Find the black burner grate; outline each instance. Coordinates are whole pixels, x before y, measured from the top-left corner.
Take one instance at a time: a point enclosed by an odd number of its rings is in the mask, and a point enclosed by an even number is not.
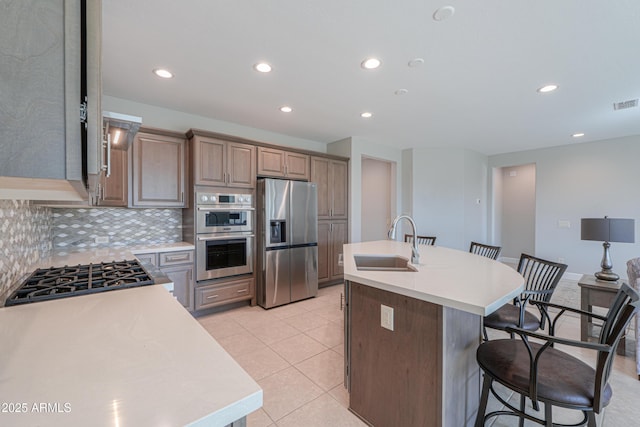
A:
[[[114,261],[105,263],[58,267],[53,267],[46,269],[37,269],[26,279],[22,285],[7,298],[4,306],[9,306],[107,291],[149,285],[154,283],[153,279],[137,260],[125,261],[118,262]]]

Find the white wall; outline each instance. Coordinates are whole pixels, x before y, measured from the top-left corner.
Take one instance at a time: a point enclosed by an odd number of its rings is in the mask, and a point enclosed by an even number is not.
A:
[[[464,149],[432,148],[405,150],[403,169],[405,169],[403,198],[409,198],[412,215],[416,222],[419,234],[437,236],[436,245],[467,250],[471,240],[487,242],[487,191],[486,186],[488,170],[486,156]],[[410,177],[406,176],[407,170],[411,170]],[[404,206],[409,206],[407,201]]]
[[[552,260],[564,258],[568,266],[568,272],[591,274],[599,269],[602,253],[602,245],[598,242],[580,241],[580,219],[588,217],[636,218],[636,243],[611,243],[611,253],[614,269],[621,277],[626,277],[626,260],[640,256],[640,243],[638,237],[640,214],[640,135],[623,138],[492,156],[488,159],[491,167],[500,167],[531,163],[536,163],[536,194],[535,255]],[[558,220],[570,220],[570,228],[559,228]]]
[[[361,230],[360,223],[362,216],[362,200],[361,196],[362,180],[362,159],[366,157],[394,162],[399,166],[395,168],[395,181],[396,185],[395,192],[397,195],[401,194],[401,179],[400,175],[402,168],[400,166],[402,159],[402,151],[395,148],[378,144],[372,143],[363,138],[357,137],[350,137],[327,145],[327,153],[334,154],[350,158],[349,173],[349,242],[361,242]],[[392,217],[399,211],[401,198],[397,196],[397,200],[393,202],[396,212],[392,212]]]
[[[276,144],[325,153],[327,148],[325,143],[298,138],[232,123],[141,103],[119,98],[102,95],[102,106],[103,110],[142,117],[143,126],[152,127],[180,132],[185,132],[192,128],[225,134],[250,139],[256,141]]]
[[[464,235],[461,249],[468,250],[471,241],[491,244],[488,237],[487,226],[490,199],[487,190],[487,186],[489,170],[487,156],[470,150],[464,150]]]

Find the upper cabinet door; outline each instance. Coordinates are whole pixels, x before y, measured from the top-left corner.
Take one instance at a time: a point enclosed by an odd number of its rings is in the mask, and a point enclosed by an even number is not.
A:
[[[228,152],[227,157],[228,161],[227,174],[228,174],[227,183],[228,187],[255,188],[256,182],[256,172],[255,147],[247,144],[228,142]]]
[[[317,197],[318,219],[330,219],[330,208],[331,206],[329,190],[329,159],[317,157],[311,157],[311,182],[316,183],[317,187]]]
[[[266,147],[258,147],[258,175],[261,176],[283,178],[308,181],[310,178],[310,161],[310,156],[302,153],[292,152]]]
[[[217,139],[195,136],[193,140],[193,160],[196,185],[211,185],[222,186],[226,185],[226,150],[227,142]]]
[[[251,145],[214,138],[194,135],[192,139],[193,155],[192,160],[195,185],[247,188],[255,188],[256,172],[256,164],[255,147]]]
[[[139,207],[185,207],[185,160],[186,143],[185,139],[161,135],[140,132],[136,136],[133,143],[133,148],[132,178],[133,184],[132,205]]]
[[[348,218],[348,164],[346,161],[332,160],[330,161],[329,178],[332,204],[331,209],[331,217],[336,219],[339,218]]]
[[[311,182],[317,183],[318,199],[318,219],[346,219],[348,216],[348,163],[344,161],[330,159],[319,157],[311,157]]]
[[[263,147],[258,147],[258,175],[262,176],[285,177],[285,152],[281,150]]]
[[[291,152],[285,152],[285,176],[290,179],[294,179],[308,181],[310,178],[310,157],[309,155]]]

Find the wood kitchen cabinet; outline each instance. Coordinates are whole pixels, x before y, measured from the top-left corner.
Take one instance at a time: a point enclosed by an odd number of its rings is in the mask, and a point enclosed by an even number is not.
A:
[[[173,283],[173,295],[187,310],[192,310],[193,303],[192,299],[194,286],[194,278],[193,274],[194,266],[194,250],[186,250],[184,251],[171,251],[165,252],[136,254],[136,258],[143,264],[150,264],[159,268],[161,272],[167,276]]]
[[[252,276],[251,277],[213,281],[206,285],[196,287],[195,292],[195,311],[221,306],[235,302],[248,300],[252,300],[252,305],[255,305],[255,282]]]
[[[194,177],[194,185],[200,185],[245,188],[255,188],[256,180],[256,169],[255,146],[247,144],[210,137],[192,134],[191,139],[192,156],[191,161]]]
[[[131,148],[132,152],[131,179],[132,184],[131,207],[185,207],[186,153],[186,139],[181,134],[163,133],[138,132],[135,137]]]
[[[343,252],[343,244],[348,243],[348,228],[346,219],[341,221],[318,221],[318,280],[319,284],[324,284],[341,281],[343,278],[343,268],[341,264],[341,256]]]
[[[111,148],[109,155],[110,159],[109,164],[110,164],[109,177],[106,172],[101,176],[97,200],[97,205],[101,206],[126,207],[128,203],[128,164],[128,151],[117,148]]]
[[[316,183],[318,198],[318,284],[325,284],[334,283],[343,279],[343,269],[339,262],[343,244],[348,243],[348,161],[318,156],[311,156],[310,163],[310,172],[311,182]]]
[[[310,178],[310,155],[267,147],[258,147],[258,175],[261,176],[275,177],[308,181]]]
[[[347,161],[333,159],[321,157],[311,156],[311,182],[317,183],[318,201],[318,220],[335,219],[348,219],[348,165]]]

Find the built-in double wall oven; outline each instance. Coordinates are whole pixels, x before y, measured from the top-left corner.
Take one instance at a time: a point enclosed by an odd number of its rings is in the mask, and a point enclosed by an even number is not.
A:
[[[255,210],[252,206],[252,194],[229,194],[196,192],[196,199],[196,277],[198,281],[228,277],[253,272],[254,234],[254,216]]]

